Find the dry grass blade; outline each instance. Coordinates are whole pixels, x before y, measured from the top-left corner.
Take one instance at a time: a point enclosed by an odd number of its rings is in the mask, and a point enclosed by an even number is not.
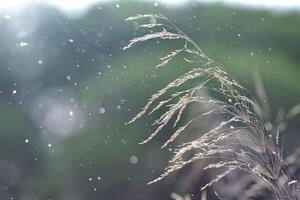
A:
[[[218,181],[228,174],[237,169],[245,171],[260,179],[264,184],[272,193],[275,200],[295,200],[299,199],[299,194],[295,186],[297,182],[286,175],[283,169],[282,149],[279,143],[279,132],[275,135],[269,134],[266,130],[260,107],[248,91],[227,75],[227,74],[218,63],[209,58],[200,47],[171,21],[163,15],[147,14],[145,15],[139,15],[127,18],[128,21],[156,18],[158,22],[143,23],[140,27],[145,27],[151,32],[144,35],[132,39],[124,49],[129,48],[137,44],[153,39],[185,40],[185,43],[182,48],[171,52],[166,56],[161,59],[161,63],[157,67],[165,66],[172,59],[183,51],[198,61],[192,61],[185,57],[185,61],[198,63],[199,67],[192,69],[168,84],[157,92],[151,96],[144,108],[131,120],[127,124],[132,123],[146,114],[150,114],[162,108],[168,108],[152,125],[156,127],[154,131],[142,144],[151,141],[167,125],[171,123],[172,119],[176,119],[173,125],[175,131],[162,147],[166,146],[176,139],[179,135],[185,132],[188,127],[202,118],[211,115],[217,115],[223,118],[223,121],[194,140],[180,145],[174,151],[174,155],[164,173],[159,177],[148,184],[159,181],[173,172],[197,160],[206,160],[212,162],[203,170],[214,169],[223,169],[223,171],[207,184],[201,188],[204,189]],[[212,109],[208,112],[202,113],[177,128],[183,114],[190,104],[210,104]],[[178,92],[179,87],[188,85],[186,84],[191,81],[198,82],[198,86],[188,88]],[[290,111],[290,115],[294,115],[300,110],[296,107]],[[158,32],[153,31],[152,28],[162,27],[162,31]],[[265,94],[261,91],[260,95],[263,99]],[[211,95],[203,95],[204,90]],[[168,95],[167,94],[171,91],[178,90]]]
[[[181,196],[175,193],[171,193],[171,198],[175,200],[191,200],[191,197],[189,195]]]
[[[145,18],[154,19],[167,19],[166,17],[160,14],[138,14],[134,16],[132,16],[127,18],[126,21],[133,21]]]
[[[185,36],[178,34],[169,32],[165,30],[164,30],[160,32],[151,33],[140,37],[135,38],[131,40],[130,41],[128,45],[123,48],[123,50],[127,49],[137,44],[147,41],[151,39],[158,39],[156,38],[163,39],[174,39],[172,40],[181,39],[186,39]]]

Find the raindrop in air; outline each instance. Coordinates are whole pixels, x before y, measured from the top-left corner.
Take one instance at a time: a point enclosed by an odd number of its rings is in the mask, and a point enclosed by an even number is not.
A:
[[[132,164],[136,164],[138,162],[138,158],[137,157],[133,155],[133,157],[132,155],[129,159],[129,162]]]
[[[71,76],[69,74],[68,76],[67,74],[66,79],[70,81],[71,80]]]
[[[28,46],[28,43],[26,42],[21,42],[20,41],[19,46],[22,47]]]
[[[100,114],[104,114],[105,112],[105,108],[101,107],[99,110],[99,112]]]

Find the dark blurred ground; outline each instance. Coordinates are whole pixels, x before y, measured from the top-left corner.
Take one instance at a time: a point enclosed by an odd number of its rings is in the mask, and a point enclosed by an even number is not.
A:
[[[158,63],[158,57],[166,54],[176,44],[156,41],[127,51],[120,50],[128,40],[138,34],[133,23],[123,22],[126,17],[140,13],[162,13],[175,21],[178,26],[188,34],[212,57],[224,66],[227,71],[242,84],[254,92],[252,71],[258,70],[265,86],[273,113],[271,118],[275,118],[277,109],[288,109],[300,102],[300,12],[279,13],[226,7],[222,5],[207,5],[192,3],[178,7],[157,6],[149,3],[123,1],[118,4],[103,4],[95,6],[82,16],[77,18],[70,17],[53,8],[42,6],[34,6],[16,15],[0,18],[0,200],[16,199],[25,200],[39,199],[44,200],[142,199],[169,199],[170,193],[180,188],[174,177],[151,186],[146,186],[147,182],[159,175],[167,164],[170,153],[168,149],[160,150],[161,141],[168,136],[163,135],[146,145],[138,145],[151,131],[149,119],[144,119],[130,126],[124,125],[142,106],[153,92],[185,70],[180,59],[175,60],[171,65],[161,70],[151,68]],[[288,154],[299,145],[300,117],[291,120],[285,139]],[[199,194],[199,188],[194,188],[194,192]]]

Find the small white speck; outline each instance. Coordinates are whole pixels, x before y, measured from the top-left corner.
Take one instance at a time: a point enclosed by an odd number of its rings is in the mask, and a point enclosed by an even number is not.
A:
[[[105,112],[105,108],[101,107],[99,110],[99,112],[100,114],[104,114]]]
[[[75,41],[73,39],[69,39],[69,42],[72,43]]]
[[[116,8],[119,8],[121,6],[118,4],[116,4]]]
[[[43,61],[42,60],[38,60],[38,64],[43,64]]]
[[[28,46],[28,43],[26,42],[21,42],[20,41],[19,46],[22,47]]]
[[[132,155],[131,157],[130,155],[129,161],[131,164],[135,164],[139,161],[138,160],[137,156]]]
[[[49,143],[48,146],[50,149],[52,146],[52,144]]]
[[[97,180],[101,180],[101,177],[99,176],[98,175]]]
[[[29,143],[29,139],[25,139],[25,143]]]
[[[91,181],[94,179],[90,178],[87,180]]]
[[[69,111],[69,115],[72,117],[74,115],[73,111]]]
[[[13,90],[12,93],[12,94],[16,94],[17,92],[17,90]]]
[[[69,74],[68,76],[67,74],[66,79],[70,81],[71,80],[71,76]]]

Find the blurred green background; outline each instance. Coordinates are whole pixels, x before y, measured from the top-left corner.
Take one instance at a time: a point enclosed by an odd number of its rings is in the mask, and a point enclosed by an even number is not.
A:
[[[253,70],[259,71],[268,95],[268,102],[271,106],[273,120],[278,109],[288,110],[300,102],[300,15],[298,11],[284,12],[268,11],[226,6],[222,4],[209,5],[191,2],[177,7],[172,7],[139,1],[122,1],[118,3],[97,3],[81,16],[72,17],[52,7],[37,4],[15,15],[2,15],[0,22],[1,31],[0,36],[0,200],[7,200],[47,200],[150,199],[170,199],[170,193],[178,191],[178,185],[175,177],[147,187],[146,183],[159,175],[167,164],[170,154],[169,149],[160,149],[161,144],[167,136],[163,134],[147,145],[138,145],[151,133],[151,118],[146,118],[125,127],[125,122],[131,119],[144,104],[149,96],[165,84],[179,75],[187,69],[181,59],[176,59],[167,67],[157,70],[152,67],[159,63],[158,58],[165,55],[177,45],[172,42],[158,41],[149,42],[126,51],[120,50],[126,45],[128,40],[140,34],[133,23],[124,21],[127,16],[146,13],[162,13],[171,19],[202,47],[204,51],[218,62],[240,83],[254,92]],[[300,117],[296,117],[289,123],[289,131],[284,137],[288,154],[299,145]],[[199,188],[191,189],[195,194],[199,193]]]

